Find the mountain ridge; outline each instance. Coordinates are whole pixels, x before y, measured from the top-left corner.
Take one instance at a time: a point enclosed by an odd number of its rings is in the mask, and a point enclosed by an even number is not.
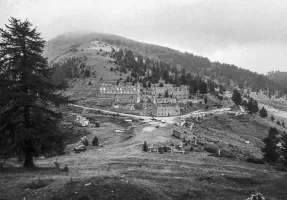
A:
[[[133,51],[135,56],[141,55],[145,58],[151,58],[157,60],[164,61],[173,65],[177,65],[185,68],[191,71],[195,74],[198,74],[209,77],[213,79],[217,79],[222,83],[228,86],[232,82],[236,83],[238,87],[245,88],[252,88],[253,90],[268,89],[271,93],[275,93],[275,90],[281,90],[285,87],[266,76],[249,70],[241,68],[234,65],[216,62],[212,62],[206,57],[194,55],[194,54],[172,49],[168,47],[164,47],[157,45],[140,42],[123,37],[108,33],[90,32],[80,33],[82,32],[70,32],[68,33],[62,34],[48,41],[43,54],[52,61],[59,56],[68,52],[75,46],[80,46],[84,43],[88,43],[94,40],[99,40],[116,47],[121,48],[125,51],[129,49]]]

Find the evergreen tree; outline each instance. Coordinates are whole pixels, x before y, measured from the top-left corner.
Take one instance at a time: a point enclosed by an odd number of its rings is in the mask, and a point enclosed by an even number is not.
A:
[[[282,155],[284,160],[284,164],[287,165],[287,134],[285,131],[282,136]]]
[[[234,90],[233,92],[232,99],[236,105],[240,105],[242,101],[242,99],[241,95],[238,90]]]
[[[275,127],[271,127],[269,130],[268,136],[267,137],[263,139],[264,145],[263,149],[262,149],[264,160],[268,162],[275,162],[279,159],[280,155],[277,149],[278,137],[277,139],[278,134],[279,134],[277,129]]]
[[[274,121],[275,119],[273,115],[271,117],[271,121]]]
[[[260,115],[262,118],[266,118],[268,115],[267,110],[263,107],[262,107],[259,113],[260,113]]]
[[[148,150],[147,142],[145,140],[143,146],[143,151],[145,152],[149,151]]]
[[[34,167],[33,157],[42,154],[60,150],[63,146],[63,135],[59,128],[58,123],[61,117],[61,113],[57,112],[55,107],[68,103],[67,99],[54,92],[58,89],[62,89],[61,87],[53,85],[51,81],[53,70],[48,64],[47,59],[42,56],[45,41],[39,36],[41,36],[28,20],[22,21],[14,18],[9,19],[10,24],[6,26],[6,30],[0,28],[0,89],[1,93],[0,100],[0,142],[1,140],[0,148],[7,152],[24,158],[24,167]]]
[[[258,112],[259,111],[258,104],[258,103],[255,99],[252,103],[252,113],[254,113],[254,114]],[[266,110],[266,112],[267,112],[267,111]]]

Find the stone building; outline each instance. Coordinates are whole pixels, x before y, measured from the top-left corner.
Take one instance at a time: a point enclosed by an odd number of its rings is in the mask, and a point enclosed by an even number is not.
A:
[[[110,84],[102,83],[101,87],[100,88],[100,95],[109,96],[114,98],[115,100],[115,102],[122,103],[139,103],[140,101],[140,84],[137,84],[133,86],[131,85],[124,85],[120,84],[118,85],[114,84]]]
[[[167,103],[175,104],[177,102],[176,98],[172,98],[168,97],[169,98],[153,98],[153,103],[156,104],[169,104]]]
[[[173,116],[180,115],[180,107],[177,105],[170,105],[160,104],[156,106],[155,106],[152,113],[155,116]]]
[[[185,85],[184,85],[177,87],[171,84],[165,84],[161,87],[158,85],[153,85],[151,88],[151,93],[154,98],[164,97],[166,94],[166,90],[168,94],[168,95],[173,98],[180,99],[188,99],[189,97],[189,86]]]

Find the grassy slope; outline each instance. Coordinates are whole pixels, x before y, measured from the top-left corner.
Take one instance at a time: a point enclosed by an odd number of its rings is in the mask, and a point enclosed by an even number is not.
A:
[[[171,141],[176,142],[171,136],[173,127],[169,124],[160,128],[135,123],[130,125],[136,126],[134,137],[128,140],[124,133],[114,133],[115,129],[126,129],[129,124],[123,125],[121,119],[103,117],[86,114],[86,116],[102,122],[100,129],[91,128],[92,133],[87,137],[91,141],[93,135],[98,135],[103,141],[107,141],[105,146],[100,148],[92,148],[88,151],[78,154],[71,154],[57,157],[61,165],[67,164],[70,170],[68,174],[54,169],[45,169],[53,166],[54,158],[41,160],[37,160],[36,164],[44,169],[36,171],[24,171],[20,168],[12,168],[0,173],[0,179],[2,198],[7,199],[23,199],[24,195],[28,199],[67,199],[245,199],[255,190],[261,192],[269,199],[284,199],[287,195],[287,180],[283,178],[285,172],[278,172],[274,167],[267,165],[259,165],[246,162],[240,159],[247,154],[260,155],[261,139],[266,135],[269,124],[264,120],[248,116],[238,118],[224,115],[207,117],[202,124],[195,125],[195,129],[200,133],[199,144],[192,153],[184,154],[167,154],[145,153],[141,150],[143,141],[147,141],[149,145],[165,144]],[[214,146],[234,154],[239,159],[210,156],[207,152],[202,151],[203,147]],[[248,139],[252,142],[249,146],[243,142]],[[219,143],[214,142],[219,137]]]

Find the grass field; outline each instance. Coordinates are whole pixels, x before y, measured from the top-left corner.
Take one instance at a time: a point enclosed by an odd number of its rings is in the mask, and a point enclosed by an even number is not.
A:
[[[245,157],[249,155],[261,156],[260,149],[262,145],[261,139],[266,136],[269,126],[268,122],[255,116],[244,116],[236,117],[229,115],[216,115],[205,119],[202,124],[196,124],[195,129],[200,135],[198,142],[193,151],[186,154],[176,153],[159,154],[142,152],[143,141],[147,141],[148,145],[168,144],[177,140],[172,137],[172,130],[179,127],[172,125],[165,125],[157,128],[153,125],[144,125],[134,122],[128,123],[119,118],[114,117],[98,116],[87,113],[86,115],[91,121],[95,120],[101,122],[100,128],[88,127],[90,134],[86,137],[91,141],[95,134],[106,144],[102,147],[89,147],[88,151],[77,154],[71,153],[57,157],[62,169],[65,164],[70,168],[68,173],[55,168],[53,163],[57,158],[41,159],[36,159],[36,165],[41,168],[33,170],[22,169],[17,162],[12,160],[8,162],[4,172],[0,172],[0,198],[5,199],[52,199],[133,199],[177,199],[245,199],[250,196],[252,192],[259,191],[268,199],[287,199],[287,183],[286,172],[266,164],[255,164],[246,162]],[[220,157],[216,156],[203,150],[207,147],[213,147],[232,154],[232,158]],[[125,137],[126,132],[118,134],[114,131],[118,129],[127,130],[129,126],[135,126],[133,137]],[[246,140],[252,141],[248,146],[245,142]]]

